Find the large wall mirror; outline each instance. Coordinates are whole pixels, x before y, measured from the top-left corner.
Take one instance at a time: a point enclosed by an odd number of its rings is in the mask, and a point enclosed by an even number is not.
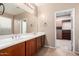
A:
[[[12,34],[12,19],[4,16],[0,16],[0,35],[5,35]]]
[[[13,29],[14,34],[23,34],[27,33],[27,20],[25,19],[15,19],[14,22],[14,27],[13,25],[14,31]]]
[[[36,16],[34,13],[31,13],[32,10],[30,11],[30,10],[28,10],[28,8],[27,8],[27,10],[24,10],[23,8],[19,7],[20,6],[20,2],[19,5],[17,3],[3,3],[5,7],[5,10],[3,15],[0,15],[0,35],[10,35],[10,34],[25,34],[25,33],[36,32],[37,31]],[[27,7],[28,7],[28,6]]]

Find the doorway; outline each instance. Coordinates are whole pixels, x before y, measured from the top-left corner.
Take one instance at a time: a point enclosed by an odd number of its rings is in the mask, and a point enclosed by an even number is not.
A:
[[[55,47],[60,49],[70,51],[74,51],[75,49],[75,27],[74,29],[75,25],[74,23],[75,23],[74,19],[75,21],[75,9],[74,8],[72,9],[64,10],[55,12]]]
[[[27,32],[27,23],[26,19],[22,19],[24,20],[20,20],[20,33],[22,34],[26,34]]]

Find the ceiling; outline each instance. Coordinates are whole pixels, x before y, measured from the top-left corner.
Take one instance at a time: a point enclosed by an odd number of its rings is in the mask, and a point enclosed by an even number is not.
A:
[[[15,15],[20,14],[26,12],[34,13],[32,12],[34,11],[27,6],[25,5],[22,5],[20,2],[19,5],[15,3],[4,3],[5,9],[5,13],[12,15]],[[38,6],[47,5],[44,3],[36,3],[35,4],[38,8]]]
[[[50,3],[35,3],[36,6],[40,6],[47,5]]]
[[[14,3],[4,3],[5,7],[5,13],[13,15],[21,14],[22,13],[26,11],[20,8]]]

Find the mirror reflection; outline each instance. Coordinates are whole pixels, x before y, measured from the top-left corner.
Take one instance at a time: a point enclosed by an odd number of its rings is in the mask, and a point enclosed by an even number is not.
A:
[[[4,35],[15,34],[24,34],[29,32],[33,32],[37,31],[37,28],[35,29],[32,28],[35,26],[36,17],[36,13],[34,11],[36,10],[34,4],[28,4],[27,2],[27,4],[21,3],[15,4],[17,3],[5,3],[3,4],[5,8],[5,9],[3,14],[0,14],[0,35]],[[1,10],[2,6],[0,6],[0,12],[2,12],[2,8]],[[20,6],[25,6],[23,7]],[[29,8],[28,6],[29,5]],[[31,5],[31,8],[30,6]],[[31,21],[31,22],[30,23],[30,21]]]

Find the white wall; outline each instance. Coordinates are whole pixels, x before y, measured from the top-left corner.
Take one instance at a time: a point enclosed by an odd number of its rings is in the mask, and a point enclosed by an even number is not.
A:
[[[45,32],[47,36],[47,40],[46,45],[54,47],[55,45],[55,13],[56,11],[60,11],[69,9],[74,8],[76,9],[76,16],[75,23],[76,21],[75,26],[75,37],[76,35],[75,42],[75,46],[76,46],[75,50],[78,51],[79,51],[79,32],[78,34],[79,30],[79,4],[73,4],[75,3],[70,4],[66,3],[62,4],[58,3],[51,3],[53,4],[49,3],[51,4],[46,4],[38,7],[38,31],[44,31]],[[42,23],[43,19],[46,23],[47,21],[47,25],[45,26],[43,26],[43,21]],[[39,17],[41,17],[41,15],[44,15],[46,17],[44,19]]]

